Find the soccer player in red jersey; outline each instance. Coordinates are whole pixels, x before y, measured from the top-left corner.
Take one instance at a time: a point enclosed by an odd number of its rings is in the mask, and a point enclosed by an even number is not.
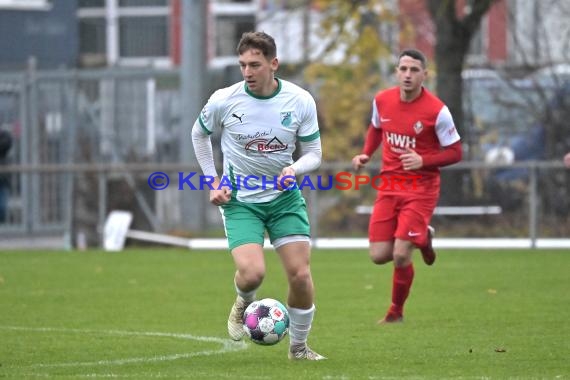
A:
[[[393,261],[394,265],[391,305],[386,315],[379,323],[399,322],[403,320],[403,308],[411,287],[414,276],[412,253],[415,247],[419,247],[426,265],[432,265],[435,260],[435,252],[432,246],[433,227],[428,226],[439,197],[440,185],[440,167],[461,161],[462,151],[460,139],[448,107],[438,98],[422,86],[427,74],[425,55],[418,50],[408,49],[399,54],[396,74],[399,85],[379,92],[373,100],[371,122],[368,129],[363,150],[351,160],[355,171],[366,165],[377,148],[382,144],[382,159],[381,174],[384,178],[397,177],[401,183],[401,177],[410,176],[410,182],[401,186],[378,190],[369,224],[370,257],[373,262],[380,265]]]

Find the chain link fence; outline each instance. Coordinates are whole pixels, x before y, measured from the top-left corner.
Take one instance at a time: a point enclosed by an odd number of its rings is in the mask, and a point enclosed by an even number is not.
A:
[[[129,210],[135,214],[133,228],[188,237],[224,237],[222,219],[216,207],[199,207],[200,229],[190,231],[182,226],[183,191],[199,191],[179,187],[178,178],[200,170],[195,162],[181,162],[182,134],[190,132],[190,126],[181,125],[180,79],[178,70],[128,70],[110,70],[33,72],[0,75],[0,128],[13,134],[13,144],[4,166],[0,166],[0,174],[9,182],[9,193],[4,214],[0,220],[0,242],[18,238],[24,241],[57,236],[56,244],[70,248],[76,245],[76,236],[86,236],[86,245],[100,247],[102,226],[109,212],[116,209]],[[432,222],[438,228],[438,237],[521,238],[570,238],[570,172],[560,162],[525,161],[507,165],[490,165],[480,162],[464,162],[443,170],[440,204],[448,212],[437,212]],[[376,191],[372,185],[339,189],[333,181],[339,173],[355,176],[347,162],[326,162],[304,187],[315,237],[366,237],[369,213]],[[153,190],[148,183],[149,175],[160,170],[171,178],[171,185],[163,190]],[[208,191],[200,191],[195,206],[208,203]],[[373,177],[379,168],[372,167],[362,173]],[[208,82],[223,85],[223,78],[218,76]]]

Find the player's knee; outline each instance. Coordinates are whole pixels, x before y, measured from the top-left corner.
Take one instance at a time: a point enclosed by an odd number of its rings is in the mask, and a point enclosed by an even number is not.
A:
[[[371,260],[374,264],[381,265],[388,263],[392,261],[391,257],[379,256],[370,256]]]
[[[412,242],[400,240],[397,240],[394,249],[393,255],[394,265],[398,267],[406,266],[410,264],[412,260],[412,253],[414,249],[414,246]]]
[[[306,288],[312,286],[312,279],[310,271],[309,266],[299,268],[293,272],[289,273],[289,280],[291,287],[298,288]]]
[[[256,288],[260,286],[263,281],[265,274],[264,268],[259,267],[257,268],[248,268],[244,270],[240,270],[240,276],[244,282],[248,284],[252,288]]]
[[[409,265],[411,262],[411,258],[409,254],[407,253],[402,253],[394,252],[393,261],[394,259],[394,265],[397,267],[401,267]]]
[[[370,249],[369,254],[369,256],[371,260],[374,264],[380,265],[385,264],[391,261],[392,259],[392,253],[391,251],[387,251],[383,249]]]

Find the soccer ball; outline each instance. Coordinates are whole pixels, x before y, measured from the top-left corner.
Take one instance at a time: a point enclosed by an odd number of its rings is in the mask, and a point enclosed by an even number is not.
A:
[[[252,342],[262,345],[274,345],[283,339],[287,335],[289,324],[289,315],[287,310],[284,305],[275,299],[266,298],[251,303],[246,309],[243,316],[243,327],[245,332]]]

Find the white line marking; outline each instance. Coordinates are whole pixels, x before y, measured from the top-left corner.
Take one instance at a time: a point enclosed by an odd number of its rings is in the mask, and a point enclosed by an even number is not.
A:
[[[143,379],[189,379],[188,375],[161,374],[157,374],[145,372],[144,374],[126,374],[104,373],[99,374],[95,373],[86,374],[60,375],[53,375],[42,373],[31,373],[21,374],[22,378],[30,378],[37,377],[50,378],[55,377],[59,379],[63,377],[71,377],[74,379],[82,378],[95,379],[100,378],[109,379],[107,378],[120,379],[133,378],[138,380]],[[191,377],[192,378],[206,379],[210,378],[218,380],[223,378],[226,379],[267,380],[268,376],[247,374],[240,375],[236,373],[213,373],[197,372],[193,371]],[[398,378],[393,378],[393,380],[398,380]],[[382,380],[386,380],[383,377]]]
[[[67,375],[67,377],[80,378],[90,378],[88,379],[97,378],[133,378],[137,379],[146,378],[144,379],[151,378],[185,378],[187,377],[176,376],[172,376],[157,374],[153,374],[145,373],[144,375],[138,374],[129,374],[127,375],[110,373],[99,374],[93,373],[91,374],[79,374]],[[21,375],[29,378],[34,377],[38,377],[51,378],[56,376],[44,373],[29,373]],[[65,376],[64,374],[59,376]]]
[[[223,346],[217,350],[208,350],[188,353],[184,353],[149,357],[141,357],[107,360],[103,360],[88,362],[77,362],[55,363],[46,364],[44,363],[32,364],[31,367],[71,367],[88,366],[111,365],[120,365],[144,362],[152,362],[169,361],[200,356],[206,356],[243,350],[247,348],[247,344],[243,342],[236,342],[229,339],[225,339],[214,337],[197,336],[189,334],[166,333],[156,332],[137,332],[114,330],[98,330],[80,329],[50,328],[46,327],[42,328],[7,326],[0,326],[0,329],[16,331],[20,331],[69,333],[101,335],[124,336],[142,336],[167,337],[205,342],[217,343]]]

